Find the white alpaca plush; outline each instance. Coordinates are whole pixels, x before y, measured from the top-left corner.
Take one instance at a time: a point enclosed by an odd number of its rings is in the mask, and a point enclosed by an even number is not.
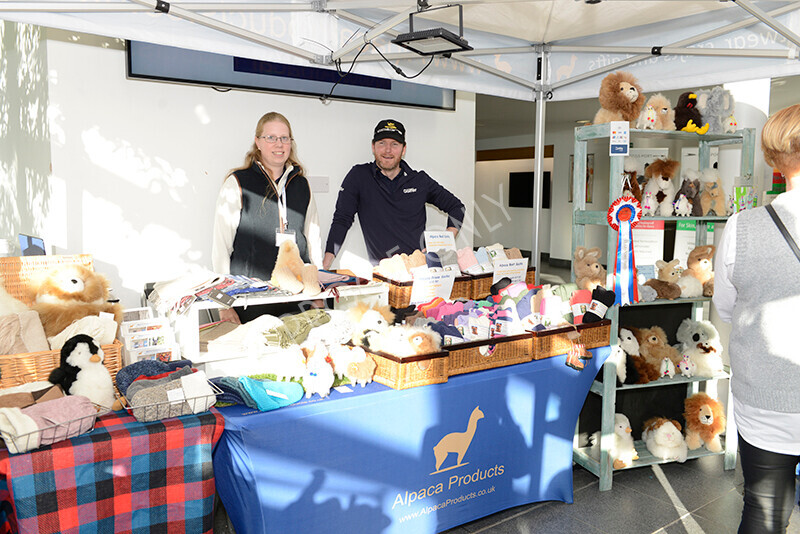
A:
[[[683,361],[679,362],[678,368],[682,376],[684,376],[688,378],[693,376],[696,372],[697,367],[695,363],[691,359],[688,355],[684,355],[682,360]]]
[[[619,469],[630,466],[634,460],[639,458],[638,454],[634,447],[634,441],[632,435],[632,430],[628,418],[622,413],[615,413],[614,439],[608,452],[612,461],[614,469]],[[590,435],[590,454],[594,457],[599,460],[600,456],[600,432],[598,431]]]
[[[676,370],[675,365],[669,358],[665,357],[661,362],[660,371],[661,377],[663,378],[665,377],[672,378],[676,375]]]
[[[329,348],[329,354],[332,360],[334,372],[337,377],[341,377],[345,376],[349,365],[352,363],[357,363],[362,361],[367,358],[366,352],[360,347],[350,347],[342,345],[334,345]]]
[[[269,354],[260,358],[264,365],[265,372],[275,374],[277,380],[281,381],[298,379],[303,377],[306,371],[305,356],[300,346],[296,345],[290,345],[290,346],[275,353]]]
[[[686,461],[688,453],[688,448],[684,438],[681,432],[681,425],[677,421],[668,419],[661,417],[656,417],[645,421],[642,436],[647,448],[655,457],[667,460],[675,461],[682,463]]]
[[[687,198],[684,194],[679,194],[678,198],[673,203],[675,214],[677,216],[683,216],[687,217],[691,215],[692,207]]]
[[[643,192],[642,209],[642,216],[651,216],[655,215],[657,207],[658,207],[655,198],[655,194],[652,192]]]
[[[334,372],[332,366],[328,363],[323,355],[319,353],[314,353],[308,359],[306,371],[303,377],[303,386],[306,392],[305,397],[309,398],[316,392],[319,396],[323,398],[329,395],[334,382]]]
[[[676,160],[664,159],[657,159],[645,168],[645,175],[647,179],[644,189],[645,194],[649,192],[653,194],[657,207],[655,215],[662,216],[673,216],[673,201],[676,195],[676,188],[672,178],[676,175],[679,164]]]
[[[703,285],[695,276],[682,276],[678,279],[677,284],[681,290],[680,297],[686,298],[703,297]]]

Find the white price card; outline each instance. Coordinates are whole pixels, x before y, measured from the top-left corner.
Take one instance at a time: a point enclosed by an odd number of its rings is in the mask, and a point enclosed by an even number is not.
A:
[[[526,278],[528,264],[528,260],[525,258],[520,259],[505,260],[493,261],[494,268],[493,281],[494,284],[504,277],[510,278],[512,282],[524,282]]]
[[[644,219],[640,221],[632,231],[635,260],[640,272],[642,271],[641,267],[649,265],[654,267],[656,260],[664,260],[664,221]],[[609,267],[613,269],[613,265]]]
[[[628,121],[612,121],[609,123],[610,129],[609,150],[609,154],[613,156],[626,156],[629,154],[630,134],[630,125]]]
[[[453,284],[457,274],[453,271],[445,271],[441,272],[436,272],[420,273],[415,276],[413,282],[410,300],[410,304],[416,305],[417,304],[428,302],[437,297],[449,299],[451,295]]]
[[[430,252],[435,252],[441,249],[452,250],[456,250],[455,237],[450,231],[424,231],[424,237],[426,250]]]

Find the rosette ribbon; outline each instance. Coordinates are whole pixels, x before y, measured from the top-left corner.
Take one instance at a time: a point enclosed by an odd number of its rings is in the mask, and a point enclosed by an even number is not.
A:
[[[635,198],[630,196],[623,196],[614,201],[609,208],[607,218],[609,224],[618,234],[615,259],[614,278],[615,304],[624,305],[635,303],[639,300],[635,270],[635,262],[633,244],[632,229],[637,225],[641,218],[641,206]]]

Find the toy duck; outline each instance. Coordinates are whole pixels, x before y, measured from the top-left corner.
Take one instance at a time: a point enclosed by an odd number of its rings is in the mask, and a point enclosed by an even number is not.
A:
[[[614,439],[611,447],[608,452],[613,462],[614,469],[619,469],[633,465],[633,461],[639,459],[638,453],[635,449],[632,434],[632,429],[628,418],[623,413],[616,413],[614,417]],[[599,431],[592,434],[590,439],[592,456],[599,458],[600,452],[600,433]]]
[[[708,123],[701,127],[698,125],[702,124],[702,116],[700,112],[697,108],[697,95],[693,92],[685,92],[679,96],[678,102],[675,108],[675,129],[681,131],[694,132],[700,135],[704,134],[708,131],[709,127]]]

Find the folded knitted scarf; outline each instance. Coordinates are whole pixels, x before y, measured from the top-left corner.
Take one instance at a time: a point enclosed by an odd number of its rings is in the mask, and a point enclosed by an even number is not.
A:
[[[143,376],[138,378],[127,388],[126,397],[129,401],[140,391],[147,388],[166,384],[187,375],[192,374],[192,368],[188,367],[182,367],[177,370],[160,375],[156,375],[152,377]]]
[[[158,360],[140,360],[122,368],[118,372],[115,378],[119,392],[124,396],[126,395],[128,386],[130,386],[133,381],[140,376],[152,376],[171,371],[170,367],[165,363]]]
[[[283,325],[264,333],[266,344],[272,346],[278,346],[285,348],[293,344],[301,344],[307,337],[310,330],[314,327],[327,323],[330,319],[329,315],[323,310],[319,309],[312,309],[299,314],[291,315],[282,318]]]

